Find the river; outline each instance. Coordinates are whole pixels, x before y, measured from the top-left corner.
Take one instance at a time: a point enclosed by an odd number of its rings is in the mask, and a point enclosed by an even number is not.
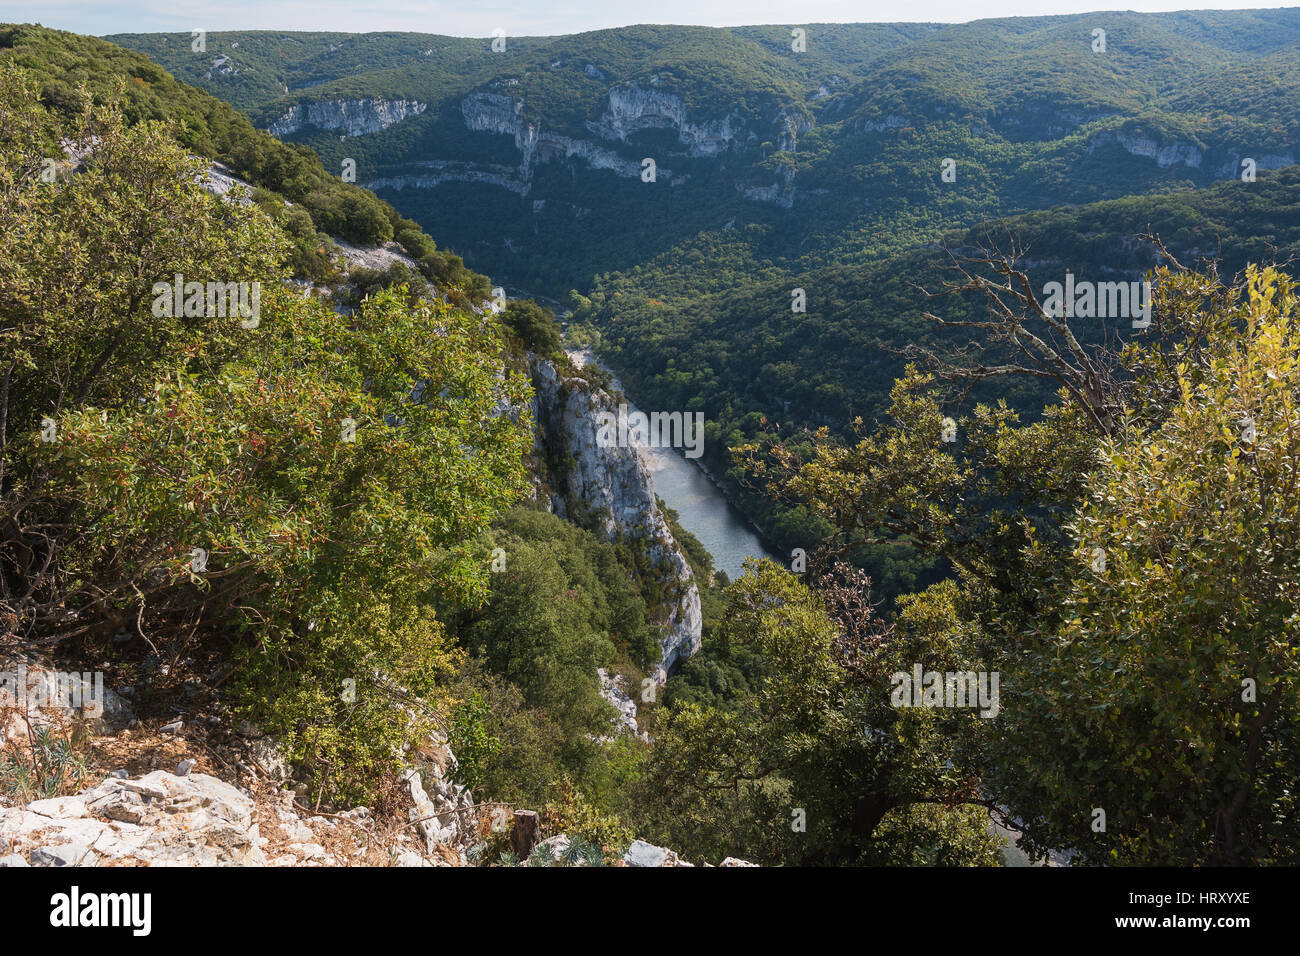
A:
[[[702,468],[673,448],[641,447],[640,452],[650,472],[653,491],[677,514],[680,525],[695,536],[713,557],[715,568],[724,572],[733,580],[742,574],[744,560],[749,557],[781,559],[766,547],[739,511],[732,506]],[[571,360],[580,367],[590,362],[613,373],[588,350],[568,352]],[[629,412],[636,409],[628,398]],[[615,384],[621,390],[622,386],[615,375]]]
[[[718,488],[701,468],[671,448],[641,447],[640,451],[650,470],[653,490],[677,514],[680,525],[696,536],[713,557],[716,568],[725,572],[733,580],[740,575],[745,557],[768,557],[781,563],[781,559],[768,549],[751,529],[744,518],[726,499]],[[1068,856],[1054,852],[1046,863],[1033,865],[1017,845],[1018,834],[990,822],[995,833],[1007,840],[1001,851],[1006,865],[1016,867],[1036,865],[1057,866],[1068,865]],[[590,362],[613,373],[588,350],[568,352],[570,358],[579,368]],[[621,382],[614,376],[615,385],[621,390]],[[636,409],[629,399],[629,412]]]

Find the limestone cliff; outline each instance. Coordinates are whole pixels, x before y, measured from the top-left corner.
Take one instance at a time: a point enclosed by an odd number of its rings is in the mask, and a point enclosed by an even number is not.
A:
[[[687,561],[654,497],[649,471],[637,447],[603,447],[598,440],[598,414],[615,410],[616,402],[608,393],[588,382],[579,372],[562,376],[550,360],[533,359],[534,413],[539,440],[544,443],[552,461],[564,460],[563,473],[550,476],[553,508],[562,516],[583,520],[610,541],[625,540],[642,546],[668,586],[669,599],[656,611],[663,630],[658,680],[662,682],[673,668],[700,648],[702,619],[699,591]]]
[[[419,115],[425,111],[427,104],[413,100],[386,100],[374,98],[325,100],[295,105],[269,126],[269,132],[278,137],[288,136],[305,127],[312,127],[323,130],[341,131],[348,136],[357,136],[382,130],[409,117]]]
[[[672,129],[677,133],[679,141],[692,156],[715,156],[737,145],[756,138],[753,134],[743,135],[738,115],[734,112],[716,120],[693,122],[688,118],[686,105],[680,96],[654,89],[643,89],[636,81],[617,85],[609,90],[607,109],[597,120],[585,123],[589,130],[605,139],[626,142],[630,134],[645,129]]]
[[[762,139],[772,139],[782,150],[795,151],[799,134],[810,129],[809,120],[780,111],[771,118],[772,130],[755,131],[734,111],[718,118],[692,117],[684,100],[677,94],[642,86],[634,81],[610,86],[606,107],[598,117],[584,121],[588,137],[552,129],[528,115],[522,97],[484,90],[469,93],[461,100],[460,111],[466,130],[510,137],[520,157],[517,168],[462,160],[426,159],[404,164],[365,184],[374,189],[432,188],[447,182],[489,183],[526,197],[531,191],[538,164],[576,160],[590,169],[609,171],[622,178],[635,179],[642,176],[642,155],[628,153],[632,135],[646,130],[668,130],[676,133],[677,146],[656,158],[655,180],[671,186],[684,184],[690,176],[673,167],[673,160],[714,159],[729,151],[757,148]],[[775,202],[788,208],[793,201],[792,168],[778,185],[744,191],[747,198]]]
[[[1153,159],[1160,168],[1166,168],[1179,163],[1191,168],[1200,168],[1205,152],[1193,144],[1180,141],[1158,141],[1151,136],[1128,130],[1122,129],[1118,131],[1109,131],[1098,134],[1089,141],[1088,148],[1089,153],[1109,144],[1117,144],[1131,155]]]
[[[616,152],[586,140],[578,139],[545,129],[540,124],[528,121],[523,114],[523,101],[502,94],[479,92],[463,98],[461,109],[467,130],[510,135],[520,153],[519,180],[526,184],[530,182],[536,163],[578,157],[594,169],[604,169],[626,178],[638,178],[641,174],[641,163],[622,157]],[[673,178],[673,171],[659,164],[656,176],[670,183]]]

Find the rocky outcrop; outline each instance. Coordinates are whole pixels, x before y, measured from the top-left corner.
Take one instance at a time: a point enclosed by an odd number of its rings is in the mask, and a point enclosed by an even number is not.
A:
[[[638,839],[631,844],[624,855],[622,862],[628,867],[692,867],[692,864],[681,859],[679,855],[670,849],[660,847]],[[757,865],[734,857],[728,857],[718,864],[722,867],[752,867]]]
[[[410,817],[421,829],[407,828],[376,842],[370,809],[363,807],[333,815],[299,815],[291,790],[257,801],[250,793],[210,775],[190,772],[185,762],[174,773],[158,770],[133,780],[121,772],[76,795],[35,801],[23,807],[0,808],[0,866],[337,866],[357,864],[411,866],[467,865],[458,819],[471,802],[464,789],[431,799],[414,770],[407,781],[413,801]]]
[[[54,866],[133,865],[266,865],[251,798],[230,785],[206,774],[177,775],[159,770],[135,780],[113,776],[75,796],[34,801],[25,807],[0,809],[0,844],[30,864]]]
[[[664,128],[675,131],[681,148],[671,150],[669,156],[656,156],[655,182],[673,186],[684,184],[690,177],[663,164],[669,157],[714,158],[731,149],[758,144],[760,136],[746,129],[738,112],[709,120],[692,119],[681,96],[631,82],[616,85],[609,90],[607,107],[597,119],[584,122],[594,139],[576,137],[545,128],[540,121],[527,117],[523,98],[486,89],[466,95],[459,104],[467,130],[510,137],[519,155],[518,167],[461,160],[423,160],[389,168],[384,175],[364,183],[371,190],[418,188],[434,188],[448,182],[487,183],[526,197],[531,192],[535,169],[540,163],[579,161],[592,170],[607,170],[624,179],[642,178],[644,157],[624,155],[634,132]],[[799,134],[811,127],[808,119],[780,112],[774,118],[773,138],[783,150],[795,151]],[[762,188],[752,191],[751,198],[774,201],[789,208],[793,191],[780,185],[772,189]],[[620,145],[623,151],[603,145],[601,141]]]
[[[239,74],[240,70],[234,66],[229,56],[225,55],[219,55],[214,57],[210,68],[205,75],[207,79],[211,80],[215,77],[232,77]]]
[[[306,808],[305,785],[292,782],[275,741],[250,723],[240,723],[235,740],[207,769],[219,766],[233,770],[230,779],[199,771],[200,756],[181,759],[173,768],[131,773],[121,768],[76,793],[0,807],[0,868],[136,866],[272,866],[277,867],[366,866],[433,867],[504,864],[507,860],[482,858],[495,838],[484,838],[488,827],[499,834],[510,823],[510,809],[502,804],[477,805],[470,791],[451,779],[458,762],[442,736],[436,735],[411,752],[411,762],[401,777],[400,801],[380,817],[364,806],[338,813],[318,813]],[[581,866],[690,866],[676,852],[637,839],[621,858],[607,859],[604,847],[560,832],[541,841],[531,851],[517,849],[520,865]],[[157,764],[184,747],[191,719],[185,716],[157,729],[144,753],[132,747],[126,738],[147,733],[121,703],[102,708],[113,718],[94,725],[118,740],[99,746]],[[61,699],[27,698],[21,725],[30,736],[35,726],[68,729],[69,714]],[[23,669],[24,686],[34,688],[50,671],[43,665],[5,662]],[[635,708],[616,680],[602,674],[624,700],[623,713],[635,733]],[[535,812],[515,810],[516,828],[523,817],[539,821]],[[30,740],[11,738],[9,747],[30,747]],[[721,866],[752,865],[729,858]],[[95,712],[104,697],[97,683]]]
[[[522,177],[519,168],[492,164],[477,164],[467,162],[433,160],[414,163],[404,167],[408,171],[378,177],[363,184],[374,192],[383,189],[402,190],[407,188],[430,189],[448,182],[484,183],[497,186],[522,196],[528,193],[532,184]]]
[[[268,131],[273,135],[283,138],[307,127],[330,131],[342,131],[345,136],[356,136],[381,131],[407,118],[419,115],[427,109],[427,104],[413,100],[386,100],[374,98],[325,100],[295,105],[269,126]]]
[[[74,794],[66,794],[84,779],[71,763],[66,775],[0,778],[0,804],[26,794],[16,806],[0,806],[0,866],[434,866],[467,865],[466,850],[478,840],[476,810],[471,793],[447,777],[457,762],[443,738],[427,740],[401,780],[409,805],[377,820],[366,806],[335,814],[316,814],[296,802],[307,787],[293,782],[277,741],[245,721],[219,752],[206,743],[213,718],[192,723],[188,715],[151,730],[134,717],[122,696],[130,688],[105,689],[101,673],[86,685],[85,675],[56,671],[43,662],[4,659],[0,671],[0,756],[44,752],[60,760],[57,742],[87,731],[96,751],[137,762],[135,775],[121,768]],[[231,776],[215,777],[218,768],[229,771]],[[65,795],[32,799],[51,792]]]
[[[737,190],[747,199],[774,203],[785,209],[791,209],[794,202],[796,189],[794,185],[795,169],[787,166],[779,170],[777,181],[769,185],[757,186],[746,186],[737,183]]]
[[[585,124],[590,131],[605,139],[626,142],[633,132],[650,129],[674,129],[690,156],[714,157],[742,142],[739,115],[734,112],[718,119],[698,123],[690,122],[685,104],[679,95],[652,89],[644,89],[635,82],[617,85],[609,90],[607,109],[598,119]]]
[[[1235,178],[1242,174],[1242,163],[1246,158],[1254,159],[1256,171],[1281,169],[1286,166],[1293,165],[1297,162],[1294,152],[1288,151],[1279,154],[1267,153],[1247,156],[1243,154],[1228,161],[1214,171],[1217,176]]]
[[[499,93],[479,92],[465,97],[461,106],[466,126],[470,130],[511,136],[521,156],[518,174],[520,183],[530,184],[535,166],[539,163],[579,158],[593,169],[611,171],[624,178],[639,178],[642,171],[640,162],[627,159],[615,152],[591,142],[544,130],[539,124],[525,120],[523,113],[523,101]],[[657,180],[672,181],[673,171],[660,165],[656,170]]]
[[[262,791],[260,796],[211,775],[194,771],[195,759],[182,759],[173,772],[158,770],[133,778],[123,769],[75,795],[34,800],[24,806],[0,807],[0,866],[332,866],[355,865],[439,866],[468,865],[465,850],[477,840],[472,794],[445,776],[456,760],[444,742],[427,748],[428,756],[406,772],[402,782],[410,800],[407,826],[377,821],[364,806],[338,814],[301,813],[293,790]],[[272,742],[264,750],[256,771],[239,760],[243,776],[283,786],[288,781],[283,767],[276,768],[277,750]],[[253,755],[268,738],[253,740]]]
[[[202,185],[209,192],[229,200],[234,200],[236,195],[233,191],[238,187],[238,201],[240,205],[247,206],[252,204],[251,195],[253,188],[248,182],[236,176],[230,168],[221,163],[211,162]]]
[[[553,505],[557,515],[572,516],[579,511],[608,540],[631,539],[644,545],[652,563],[667,582],[672,596],[665,607],[654,609],[663,628],[660,667],[656,679],[662,683],[673,668],[700,648],[702,620],[699,592],[688,563],[655,500],[648,468],[637,447],[602,446],[598,439],[600,412],[615,412],[615,403],[609,394],[580,378],[564,382],[552,361],[538,358],[533,361],[534,419],[553,460],[561,457],[568,462],[566,473],[553,483]]]
[[[335,237],[335,242],[339,248],[343,259],[350,267],[362,267],[372,269],[385,269],[395,264],[405,265],[413,271],[418,272],[420,267],[405,251],[401,245],[395,242],[389,242],[381,246],[357,246]]]
[[[1205,168],[1214,177],[1236,178],[1242,171],[1242,161],[1248,158],[1254,159],[1256,171],[1276,169],[1295,164],[1296,157],[1293,151],[1248,153],[1229,152],[1221,147],[1207,151],[1197,144],[1179,140],[1160,140],[1141,132],[1125,130],[1099,132],[1089,140],[1087,148],[1089,153],[1107,146],[1116,145],[1134,156],[1152,159],[1161,169],[1181,164],[1191,169]],[[1225,153],[1229,158],[1224,160]]]
[[[597,674],[600,682],[599,689],[601,696],[615,708],[619,715],[617,722],[618,732],[638,735],[637,710],[635,702],[625,689],[625,679],[620,675],[611,675],[605,668],[597,668]]]
[[[1116,144],[1132,155],[1153,159],[1161,169],[1182,163],[1190,168],[1200,168],[1204,155],[1202,150],[1192,144],[1178,141],[1162,142],[1144,134],[1121,130],[1100,133],[1090,139],[1087,148],[1090,153],[1107,145]]]
[[[457,852],[463,857],[464,848],[477,839],[474,828],[477,819],[469,813],[474,803],[469,789],[451,781],[447,773],[457,765],[450,750],[444,748],[445,761],[424,763],[423,771],[410,767],[402,780],[413,805],[408,812],[409,819],[423,839],[425,853],[434,854],[440,846],[457,848]]]
[[[0,867],[183,866],[308,866],[384,865],[406,867],[469,866],[465,849],[479,841],[469,792],[444,780],[435,770],[433,786],[426,790],[419,771],[411,770],[404,779],[411,799],[410,826],[378,834],[370,809],[359,807],[336,815],[300,814],[292,792],[286,790],[262,799],[213,776],[191,772],[183,764],[175,773],[160,770],[132,779],[122,771],[75,795],[38,800],[21,807],[0,808]],[[555,865],[599,865],[601,848],[559,834],[537,843],[528,862]],[[636,839],[615,865],[634,867],[691,867],[675,851]],[[746,861],[728,857],[719,866],[754,866]]]
[[[654,845],[639,839],[633,842],[624,854],[623,861],[628,867],[661,867],[694,866],[684,861],[672,850]]]
[[[129,704],[123,695],[132,688],[121,688],[122,693],[103,686],[103,674],[61,671],[27,656],[0,656],[0,747],[22,746],[34,731],[58,729],[69,720],[81,720],[92,734],[113,734],[133,724],[135,717]]]

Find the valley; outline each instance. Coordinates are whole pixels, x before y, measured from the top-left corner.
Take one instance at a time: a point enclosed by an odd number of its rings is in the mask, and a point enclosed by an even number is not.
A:
[[[640,450],[649,470],[652,490],[677,516],[681,526],[694,535],[713,558],[715,566],[732,579],[739,577],[747,558],[780,560],[762,541],[740,513],[730,505],[722,491],[698,463],[687,460],[677,451],[671,448],[648,446]],[[578,368],[599,360],[589,351],[573,351],[568,354]],[[621,384],[614,375],[613,386],[621,390]]]
[[[105,37],[0,23],[0,674],[68,675],[75,698],[0,699],[0,865],[1002,867],[1279,867],[1298,862],[1300,533],[1300,8],[986,18],[962,23],[823,23],[714,27],[645,24],[550,36],[267,30],[149,32],[132,18]]]
[[[528,287],[572,310],[572,324],[603,334],[600,352],[642,406],[705,410],[710,430],[705,460],[729,498],[783,552],[815,544],[821,527],[806,514],[789,513],[746,485],[729,449],[880,415],[890,383],[903,372],[900,350],[942,340],[912,292],[918,275],[943,283],[941,243],[969,246],[987,221],[1053,251],[1062,264],[1135,280],[1149,263],[1130,243],[1145,226],[1191,257],[1220,254],[1238,263],[1266,242],[1286,257],[1295,242],[1293,215],[1255,212],[1276,168],[1293,168],[1300,146],[1300,20],[1293,9],[1243,13],[1103,14],[937,24],[809,24],[799,51],[788,27],[703,28],[642,26],[575,36],[509,38],[503,52],[461,39],[419,34],[213,34],[202,56],[180,34],[112,37],[246,111],[254,122],[317,152],[330,170],[353,160],[358,178],[495,282]],[[1033,412],[1044,395],[1011,381],[997,387],[1019,407]],[[1123,201],[1127,225],[1115,231],[1107,209],[1105,201]],[[805,290],[805,312],[789,311],[794,289]],[[1226,203],[1243,207],[1221,218],[1201,214]],[[655,180],[642,181],[646,158],[655,160]],[[1105,30],[1104,51],[1094,50],[1093,29]],[[1246,159],[1259,182],[1240,181]],[[1188,231],[1189,209],[1202,221]]]

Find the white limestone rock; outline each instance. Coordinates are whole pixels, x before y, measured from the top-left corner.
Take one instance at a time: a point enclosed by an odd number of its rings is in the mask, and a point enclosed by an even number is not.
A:
[[[410,117],[424,113],[428,104],[414,100],[387,100],[379,98],[325,100],[295,105],[269,126],[268,130],[272,135],[283,138],[308,127],[329,131],[341,131],[345,136],[353,137],[380,131]]]
[[[659,667],[654,679],[662,684],[671,668],[700,650],[702,619],[699,591],[688,563],[655,500],[649,468],[636,447],[602,447],[598,440],[600,413],[616,411],[613,398],[599,387],[562,389],[558,373],[552,362],[539,358],[534,361],[535,419],[545,431],[545,440],[566,453],[573,464],[566,476],[567,493],[552,500],[556,513],[566,515],[574,503],[593,513],[603,512],[604,518],[599,529],[607,540],[645,538],[650,559],[676,592],[665,607],[656,609],[656,622],[664,626]]]
[[[602,697],[612,705],[620,713],[617,722],[619,731],[638,735],[637,710],[635,702],[624,690],[622,677],[618,675],[612,676],[603,668],[598,668],[597,672],[600,683],[599,691]]]
[[[689,867],[693,865],[684,861],[672,850],[654,845],[639,839],[633,842],[624,855],[623,860],[628,867]]]
[[[21,851],[27,846],[30,860],[37,865],[58,865],[78,847],[86,848],[79,865],[85,865],[91,852],[96,859],[158,865],[265,865],[253,816],[253,801],[234,787],[208,775],[195,773],[182,777],[157,770],[138,780],[111,777],[75,797],[37,801],[26,807],[0,809],[0,839]]]

